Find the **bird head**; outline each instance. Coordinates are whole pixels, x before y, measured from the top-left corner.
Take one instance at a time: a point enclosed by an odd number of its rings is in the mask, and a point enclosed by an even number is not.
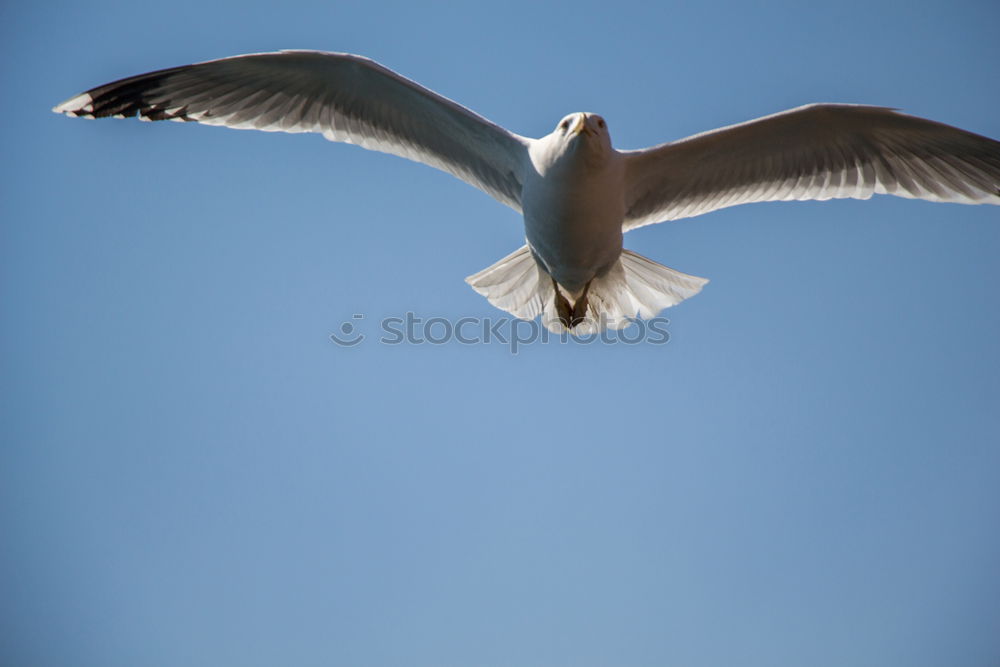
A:
[[[560,120],[552,134],[558,137],[566,146],[575,148],[583,147],[590,151],[604,153],[611,150],[611,139],[605,120],[597,114],[586,112],[576,112],[568,115]]]

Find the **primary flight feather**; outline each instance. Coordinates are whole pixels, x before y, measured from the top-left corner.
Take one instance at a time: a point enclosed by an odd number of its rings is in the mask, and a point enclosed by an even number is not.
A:
[[[639,151],[614,150],[604,118],[588,112],[565,116],[550,134],[537,140],[519,136],[369,59],[357,55],[306,51],[286,51],[232,57],[138,75],[91,89],[53,108],[56,112],[86,118],[139,116],[143,120],[191,121],[240,129],[322,133],[326,138],[408,158],[448,172],[523,214],[527,244],[466,281],[495,306],[527,320],[541,315],[550,330],[580,333],[627,326],[633,317],[649,317],[699,292],[707,280],[681,273],[622,248],[623,232],[643,225],[698,215],[733,205],[764,201],[870,197],[879,194],[967,204],[1000,204],[1000,142],[953,127],[879,107],[832,104],[810,105]]]

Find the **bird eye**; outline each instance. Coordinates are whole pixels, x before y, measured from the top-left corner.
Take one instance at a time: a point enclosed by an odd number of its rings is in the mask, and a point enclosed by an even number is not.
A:
[[[569,124],[569,120],[564,120],[560,123],[559,128],[563,130],[569,129],[568,128]]]
[[[604,121],[602,120],[604,119],[600,119],[599,118],[598,123],[599,128],[604,129],[606,126]]]

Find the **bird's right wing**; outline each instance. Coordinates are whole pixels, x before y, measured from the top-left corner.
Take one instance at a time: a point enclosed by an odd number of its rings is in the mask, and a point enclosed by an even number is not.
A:
[[[643,150],[624,151],[626,170],[626,230],[657,222],[688,217],[739,204],[764,201],[845,198],[868,199],[873,193],[968,204],[1000,204],[1000,142],[943,124],[878,107],[851,105],[818,104],[802,107]]]
[[[354,55],[311,51],[286,51],[237,56],[142,74],[94,88],[54,107],[55,112],[86,118],[139,116],[143,120],[175,120],[267,131],[322,133],[329,140],[350,143],[417,161],[448,172],[520,211],[522,176],[529,140],[510,132],[454,102],[366,58]]]

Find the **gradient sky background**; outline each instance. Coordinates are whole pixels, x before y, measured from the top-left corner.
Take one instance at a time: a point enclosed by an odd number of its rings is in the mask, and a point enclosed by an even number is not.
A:
[[[561,666],[636,665],[983,666],[1000,664],[1000,262],[1000,210],[894,199],[750,205],[630,233],[625,245],[664,264],[713,280],[702,294],[670,311],[669,345],[534,344],[513,355],[503,343],[336,347],[327,337],[358,312],[370,336],[387,316],[501,316],[461,281],[522,244],[519,216],[474,189],[433,169],[315,137],[242,132],[182,124],[71,120],[48,112],[51,106],[91,86],[150,70],[247,52],[302,48],[364,53],[521,134],[540,137],[568,112],[589,109],[607,117],[617,147],[638,148],[815,101],[878,103],[1000,138],[1000,5],[990,0],[952,3],[456,3],[180,2],[4,3],[0,8],[4,128],[2,132],[2,372],[0,496],[0,663],[17,667],[274,666]]]

